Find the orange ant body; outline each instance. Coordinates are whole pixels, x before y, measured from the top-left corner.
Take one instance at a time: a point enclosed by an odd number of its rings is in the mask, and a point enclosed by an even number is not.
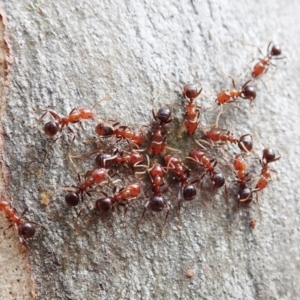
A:
[[[83,182],[76,186],[72,186],[76,189],[76,192],[71,192],[66,195],[65,198],[66,203],[71,206],[76,206],[79,202],[79,196],[80,194],[82,198],[83,193],[87,193],[89,195],[88,189],[95,184],[103,182],[108,177],[108,170],[104,168],[98,168],[93,171],[92,172]],[[80,177],[78,173],[79,180],[80,182]]]
[[[165,133],[165,125],[171,122],[172,121],[171,112],[168,108],[160,108],[156,115],[152,109],[152,112],[153,116],[156,122],[156,127],[153,136],[149,152],[155,155],[158,155],[165,152],[167,147],[166,139],[167,133],[166,131]]]
[[[111,125],[107,123],[100,123],[96,126],[95,130],[96,134],[100,136],[102,138],[109,138],[113,136],[114,136],[118,139],[117,142],[118,142],[122,139],[126,139],[127,141],[131,141],[132,143],[138,147],[142,145],[144,140],[143,136],[141,132],[133,132],[129,130],[127,126],[120,126],[116,128],[115,127],[120,124],[117,122]]]
[[[96,102],[92,108],[91,109],[79,108],[75,108],[70,112],[68,116],[64,117],[60,117],[55,111],[50,110],[46,110],[44,114],[41,116],[39,120],[41,120],[48,112],[55,120],[45,123],[44,127],[44,131],[47,136],[51,137],[55,136],[59,131],[60,133],[65,126],[68,130],[74,134],[73,130],[69,127],[69,124],[77,123],[82,121],[83,120],[88,120],[93,119],[95,115],[92,111],[97,104],[102,101],[108,99],[112,96],[110,94],[102,99]]]
[[[267,49],[267,54],[264,58],[260,59],[258,63],[256,63],[252,71],[252,77],[257,77],[267,72],[268,68],[268,67],[271,63],[271,59],[276,57],[278,59],[282,59],[284,57],[277,57],[277,56],[281,55],[281,49],[275,45],[272,46],[271,51],[270,48],[271,42],[270,42]]]
[[[160,212],[164,209],[168,210],[167,211],[162,228],[162,232],[169,214],[170,208],[168,204],[164,198],[162,197],[162,193],[164,193],[167,189],[167,188],[163,191],[161,188],[165,183],[163,178],[166,173],[166,170],[158,163],[154,163],[152,167],[150,169],[149,166],[149,158],[147,155],[148,165],[143,167],[147,167],[147,171],[150,177],[152,184],[152,189],[153,193],[152,197],[148,200],[144,207],[144,209],[141,217],[135,227],[137,230],[137,228],[144,217],[146,211],[148,207],[154,212]]]
[[[135,150],[130,151],[132,152],[122,152],[117,155],[118,154],[118,150],[117,150],[114,155],[113,155],[106,153],[102,153],[98,154],[95,160],[96,163],[98,167],[103,168],[107,168],[111,166],[117,165],[124,164],[131,167],[137,167],[139,163],[143,162],[144,158],[142,154]]]
[[[167,170],[171,170],[176,176],[178,181],[181,182],[182,186],[181,190],[182,192],[183,199],[186,201],[190,201],[194,199],[195,198],[197,193],[196,189],[193,184],[197,182],[199,182],[199,180],[194,180],[190,182],[189,181],[189,169],[186,167],[184,165],[180,159],[171,155],[167,155],[166,157],[165,155],[165,162],[167,166]],[[178,213],[180,217],[181,200],[182,201],[179,197],[178,202]]]
[[[225,183],[225,179],[223,175],[222,174],[215,171],[215,167],[217,164],[217,162],[215,158],[209,158],[206,154],[205,149],[195,149],[193,150],[192,150],[187,158],[199,164],[205,168],[206,170],[202,175],[200,180],[202,181],[202,178],[206,175],[204,174],[209,174],[211,180],[215,188],[219,188],[223,186]]]
[[[222,129],[213,128],[208,131],[206,131],[202,130],[204,134],[207,138],[213,142],[226,142],[230,143],[237,144],[241,150],[245,152],[249,152],[251,151],[253,147],[252,136],[249,134],[245,134],[243,135],[239,138],[235,138],[229,131]]]
[[[234,80],[232,78],[232,81],[233,89],[229,90],[222,90],[218,95],[215,101],[219,105],[227,103],[235,102],[236,101],[238,97],[245,99],[249,99],[251,103],[256,97],[256,92],[253,86],[248,85],[248,83],[252,80],[248,80],[239,90],[236,89]]]
[[[25,221],[21,218],[22,216],[26,211],[26,209],[20,217],[17,212],[16,209],[11,206],[8,202],[4,200],[0,200],[0,211],[3,211],[5,215],[9,220],[13,222],[13,224],[8,227],[7,229],[14,225],[15,224],[17,226],[19,235],[22,240],[30,238],[34,236],[35,232],[35,228],[32,224],[40,225],[34,222]]]
[[[255,189],[258,190],[263,190],[268,184],[271,178],[271,171],[274,171],[269,168],[269,163],[279,160],[282,157],[276,157],[275,152],[273,149],[269,148],[265,148],[263,151],[263,156],[261,160],[260,161],[261,167],[262,165],[262,170],[260,176],[260,178],[257,183]]]
[[[198,84],[186,84],[183,88],[183,95],[186,99],[188,102],[186,108],[185,119],[184,123],[188,134],[194,134],[200,122],[200,107],[196,106],[194,102],[195,99],[201,94],[202,90],[202,87],[201,90]]]
[[[105,212],[112,211],[114,208],[115,204],[124,205],[125,205],[125,215],[128,208],[128,205],[129,201],[134,199],[140,194],[141,190],[141,185],[138,183],[134,183],[125,188],[122,189],[117,193],[114,196],[110,197],[105,193],[101,191],[101,193],[105,195],[106,197],[97,200],[95,206],[96,204],[96,209],[100,212]]]

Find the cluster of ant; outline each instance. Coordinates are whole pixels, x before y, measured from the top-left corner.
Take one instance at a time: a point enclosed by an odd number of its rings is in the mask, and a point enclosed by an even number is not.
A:
[[[265,148],[260,160],[261,172],[254,187],[249,187],[250,178],[245,159],[250,153],[253,147],[252,134],[245,134],[240,137],[235,137],[227,130],[218,128],[218,121],[222,111],[218,114],[216,124],[207,131],[203,127],[200,118],[200,107],[194,103],[203,90],[198,84],[186,84],[182,91],[186,101],[185,114],[183,121],[187,134],[193,136],[200,126],[205,140],[196,141],[198,148],[190,150],[185,159],[198,170],[202,170],[202,174],[191,177],[191,168],[187,167],[179,156],[180,151],[168,147],[167,139],[170,134],[168,127],[172,120],[172,111],[168,108],[160,108],[156,114],[152,109],[154,121],[151,137],[147,137],[143,131],[133,131],[127,126],[122,126],[117,123],[109,123],[101,122],[96,126],[95,131],[102,141],[112,137],[114,141],[114,148],[103,148],[94,150],[78,157],[83,158],[97,153],[95,161],[97,167],[87,172],[83,180],[77,171],[79,184],[71,186],[65,198],[65,202],[70,206],[76,206],[83,201],[85,194],[90,197],[94,194],[101,195],[93,204],[97,212],[104,214],[114,211],[116,206],[124,206],[124,217],[129,207],[136,198],[147,199],[141,218],[136,224],[136,228],[143,219],[147,209],[157,212],[166,211],[162,229],[165,225],[171,206],[163,195],[168,191],[173,194],[171,186],[174,182],[180,183],[176,206],[178,210],[178,217],[180,221],[180,209],[182,201],[191,201],[197,196],[197,190],[195,186],[198,182],[202,191],[204,176],[207,176],[214,190],[224,186],[227,198],[227,189],[224,176],[217,168],[217,160],[202,143],[207,143],[211,147],[215,145],[222,145],[227,143],[236,144],[241,152],[234,157],[232,167],[236,177],[235,181],[238,185],[237,202],[239,206],[246,206],[252,202],[254,194],[266,188],[271,178],[269,164],[280,159],[272,148]],[[44,133],[53,139],[52,145],[60,136],[65,127],[74,134],[70,124],[92,119],[96,116],[92,111],[97,102],[92,109],[74,108],[67,117],[63,117],[51,110],[46,110],[39,120],[47,114],[51,115],[53,119],[44,125]],[[216,99],[216,104],[221,105],[237,101],[239,97],[252,102],[256,97],[256,91],[254,87],[248,84],[253,80],[249,79],[240,89],[236,89],[232,79],[233,89],[220,91]],[[24,221],[10,205],[6,200],[0,200],[0,210],[18,227],[20,238],[25,239],[32,237],[35,232],[34,222]],[[255,78],[267,72],[272,59],[278,59],[282,58],[280,49],[274,45],[270,48],[270,42],[267,52],[267,56],[259,60],[252,70],[252,77]],[[115,171],[121,165],[126,166],[128,171],[134,176],[135,181],[124,187],[117,189],[116,182],[121,180],[114,180],[114,176],[121,173]],[[151,187],[151,195],[145,196],[145,189],[141,184],[140,178],[144,173],[149,175]],[[109,195],[104,191],[104,185],[107,181],[114,185],[113,194]],[[127,149],[120,149],[120,140],[126,140]],[[253,229],[256,225],[256,221],[252,220],[250,225]],[[178,153],[166,155],[166,151]],[[154,157],[155,161],[151,162],[149,157]],[[100,100],[109,99],[109,95]],[[142,163],[147,160],[147,164]]]

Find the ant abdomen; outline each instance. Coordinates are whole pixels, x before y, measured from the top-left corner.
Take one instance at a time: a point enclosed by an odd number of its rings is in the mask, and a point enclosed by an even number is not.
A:
[[[195,187],[194,186],[189,184],[190,185],[186,185],[183,189],[183,192],[182,192],[184,200],[189,201],[193,200],[196,196],[197,192]]]
[[[97,200],[95,204],[96,208],[99,212],[108,212],[112,210],[113,208],[113,202],[111,198],[107,197],[106,198],[102,198]]]
[[[73,206],[77,206],[79,202],[79,195],[73,192],[71,192],[65,196],[65,200],[68,205]]]
[[[46,123],[45,122],[44,129],[43,127],[45,133],[47,136],[52,137],[57,134],[57,131],[58,133],[60,126],[59,128],[59,124],[55,121],[50,121]]]
[[[35,232],[36,231],[35,226],[30,223],[23,223],[18,229],[19,236],[24,239],[26,239],[30,238],[34,236]]]
[[[159,212],[163,210],[165,206],[165,201],[163,197],[159,195],[155,195],[151,200],[149,205],[150,205],[151,210],[157,212]]]

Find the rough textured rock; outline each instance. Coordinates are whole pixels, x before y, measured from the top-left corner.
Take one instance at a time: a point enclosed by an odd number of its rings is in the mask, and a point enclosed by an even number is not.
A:
[[[4,130],[4,148],[3,159],[10,172],[9,193],[19,211],[28,206],[27,218],[43,224],[35,238],[29,242],[31,261],[39,299],[283,299],[298,299],[300,293],[298,284],[299,272],[299,190],[296,182],[299,163],[299,57],[298,44],[299,28],[297,14],[300,4],[296,2],[270,1],[233,4],[229,1],[190,1],[155,3],[151,1],[118,3],[87,0],[79,2],[71,0],[60,3],[52,1],[23,1],[12,0],[4,2],[14,57],[12,80],[8,93],[6,114],[2,119]],[[259,195],[259,204],[241,212],[241,221],[238,227],[238,212],[226,210],[223,193],[217,193],[215,210],[211,204],[212,192],[203,193],[208,205],[200,201],[184,204],[182,211],[182,230],[177,229],[175,211],[170,214],[163,239],[159,238],[163,214],[154,215],[148,212],[136,235],[131,232],[142,211],[142,206],[137,204],[127,215],[127,227],[123,229],[120,211],[112,218],[95,218],[87,210],[76,222],[76,212],[65,205],[63,187],[76,183],[76,174],[68,158],[67,153],[83,153],[93,145],[93,124],[87,123],[76,131],[75,146],[71,146],[72,135],[66,134],[54,144],[49,159],[44,161],[43,157],[51,142],[42,132],[42,125],[34,123],[41,114],[41,109],[50,108],[66,116],[73,107],[91,107],[96,100],[109,93],[115,93],[111,100],[102,103],[95,109],[100,120],[114,119],[126,124],[149,124],[152,120],[151,109],[167,104],[172,107],[177,125],[182,115],[180,88],[178,84],[200,80],[204,91],[198,103],[202,106],[214,105],[215,93],[231,85],[229,74],[240,84],[249,76],[252,57],[260,56],[256,46],[261,47],[264,53],[270,39],[280,45],[286,58],[276,62],[278,69],[271,67],[263,79],[257,81],[258,96],[251,107],[246,101],[241,101],[240,110],[228,105],[221,121],[221,127],[232,128],[237,135],[250,131],[254,136],[257,157],[266,144],[278,150],[283,158],[272,165],[278,172],[265,192]],[[212,124],[217,110],[207,109],[202,116],[203,124]],[[184,140],[177,139],[174,145],[183,148],[192,142]],[[258,227],[252,231],[249,227],[250,219],[258,219]],[[230,187],[230,204],[234,203],[234,189]],[[186,272],[195,273],[192,279],[187,279]],[[85,167],[78,162],[78,167],[82,173]],[[227,176],[234,177],[228,170]]]

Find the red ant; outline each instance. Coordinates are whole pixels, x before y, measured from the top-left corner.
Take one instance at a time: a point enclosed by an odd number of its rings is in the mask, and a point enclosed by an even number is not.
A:
[[[156,127],[153,136],[149,152],[158,155],[163,152],[164,153],[165,152],[167,147],[166,140],[167,132],[165,132],[165,125],[171,122],[172,120],[171,113],[170,109],[166,108],[160,108],[156,115],[152,109],[152,112],[153,116],[156,122]]]
[[[148,200],[144,207],[144,210],[140,219],[136,225],[135,228],[137,229],[140,223],[144,217],[146,211],[149,206],[151,210],[155,212],[160,212],[164,209],[168,210],[167,211],[162,228],[162,234],[168,215],[169,215],[170,207],[166,201],[162,196],[161,194],[165,192],[168,188],[166,188],[163,192],[161,189],[161,185],[162,187],[165,183],[163,178],[166,173],[166,170],[158,163],[154,163],[152,167],[150,169],[149,167],[150,161],[149,163],[149,158],[147,155],[148,165],[149,166],[144,166],[142,167],[146,167],[152,183],[152,189],[153,193],[152,197]],[[140,172],[137,174],[142,174],[146,172]]]
[[[202,90],[202,87],[201,90],[198,84],[186,84],[183,88],[183,95],[187,100],[188,102],[186,108],[185,119],[184,123],[188,134],[194,134],[200,122],[200,107],[195,105],[194,100],[201,94]]]
[[[196,189],[193,184],[197,182],[199,182],[199,180],[194,180],[190,182],[189,181],[189,170],[182,162],[179,158],[170,155],[166,155],[168,156],[165,156],[165,162],[167,166],[167,171],[170,170],[174,173],[175,173],[178,181],[181,182],[182,187],[181,192],[182,192],[183,200],[187,201],[191,201],[195,198],[197,193]],[[178,214],[180,218],[180,214],[181,204],[182,200],[178,197]],[[179,222],[180,224],[180,219]]]
[[[108,195],[102,191],[99,191],[106,197],[104,198],[98,199],[95,204],[96,208],[99,212],[104,212],[106,213],[114,210],[114,207],[117,202],[119,205],[123,205],[125,206],[124,215],[126,214],[128,207],[129,202],[134,199],[140,194],[141,190],[141,185],[138,183],[134,183],[125,188],[121,189],[118,193],[114,194],[114,196],[110,197],[108,197]]]
[[[268,68],[269,65],[273,63],[270,62],[272,58],[281,59],[285,57],[275,57],[281,55],[281,49],[275,45],[272,46],[271,51],[270,50],[270,44],[271,46],[272,42],[270,42],[267,49],[267,54],[265,58],[260,59],[258,63],[256,63],[252,71],[252,77],[257,77],[267,72]]]
[[[30,238],[34,236],[35,232],[35,227],[31,224],[39,225],[40,227],[40,224],[33,222],[27,221],[27,222],[22,219],[22,217],[25,213],[27,210],[26,208],[23,213],[19,217],[15,208],[14,208],[6,201],[1,199],[0,202],[0,211],[3,211],[5,215],[9,220],[13,222],[9,227],[4,230],[6,230],[13,226],[14,224],[17,226],[19,235],[22,240]]]
[[[91,173],[83,182],[78,184],[77,186],[73,186],[76,190],[76,192],[71,192],[66,195],[65,198],[66,203],[71,206],[77,206],[79,202],[79,196],[80,194],[82,198],[83,193],[90,195],[88,191],[89,188],[96,183],[100,183],[104,181],[107,178],[109,178],[108,174],[108,170],[104,168],[98,168],[91,172]],[[80,176],[78,173],[78,179],[80,183]]]
[[[215,171],[215,167],[217,164],[217,162],[215,158],[209,158],[206,154],[206,149],[200,148],[202,149],[195,149],[190,151],[189,157],[186,158],[189,159],[199,164],[205,168],[206,170],[201,176],[200,181],[202,182],[203,177],[207,174],[209,174],[211,180],[215,188],[221,188],[225,183],[225,179],[223,175],[222,174]],[[199,144],[198,142],[199,146],[202,146]]]
[[[115,165],[125,164],[125,165],[133,167],[137,167],[139,163],[143,162],[144,158],[140,151],[134,150],[130,152],[125,152],[123,151],[119,153],[119,152],[120,151],[116,150],[114,155],[113,155],[106,153],[101,153],[96,157],[95,161],[98,167],[105,168]]]
[[[133,132],[128,129],[128,126],[118,126],[119,122],[117,122],[111,125],[107,123],[102,122],[97,125],[95,129],[96,134],[100,136],[102,138],[109,138],[113,136],[114,136],[118,139],[116,143],[120,141],[122,139],[126,139],[127,141],[131,141],[134,145],[138,147],[142,145],[144,139],[142,133],[140,132]],[[118,127],[119,128],[115,128],[117,125]]]
[[[234,79],[232,79],[232,83],[233,89],[229,90],[222,90],[217,97],[218,98],[214,101],[219,105],[234,102],[236,101],[238,97],[240,97],[244,99],[248,99],[251,103],[256,97],[256,92],[254,87],[247,84],[252,80],[248,80],[238,91],[236,88],[235,84]]]
[[[112,95],[109,95],[105,97],[96,102],[91,109],[80,108],[76,108],[72,109],[68,116],[64,117],[60,117],[55,111],[50,110],[46,110],[44,114],[41,116],[39,120],[41,120],[48,112],[55,120],[45,123],[44,127],[44,131],[47,136],[51,137],[55,136],[59,131],[60,133],[65,126],[66,126],[69,131],[74,134],[73,130],[69,127],[70,122],[71,123],[77,123],[82,121],[83,120],[88,120],[93,119],[95,115],[92,111],[99,102],[109,99]]]
[[[210,141],[215,142],[221,142],[220,144],[222,144],[222,142],[226,142],[237,144],[242,151],[247,152],[247,153],[251,151],[253,147],[253,143],[251,134],[245,134],[243,135],[239,138],[235,138],[229,131],[222,129],[215,128],[211,128],[208,132],[202,129],[203,133]]]
[[[260,161],[261,167],[262,165],[262,170],[260,176],[260,178],[257,183],[255,189],[258,190],[263,190],[268,184],[271,178],[271,176],[270,171],[277,172],[271,169],[270,169],[268,164],[275,161],[279,160],[282,157],[276,157],[275,152],[272,148],[265,148],[263,151],[263,155],[261,160]]]

